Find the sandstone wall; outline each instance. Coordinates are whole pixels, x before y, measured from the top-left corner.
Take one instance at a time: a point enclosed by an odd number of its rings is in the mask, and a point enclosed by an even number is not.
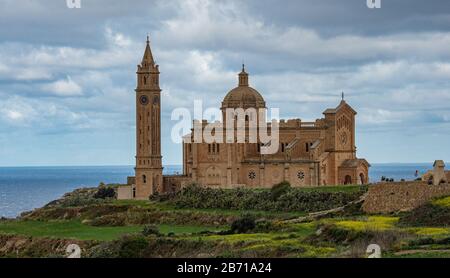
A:
[[[128,200],[133,199],[132,188],[131,184],[126,186],[119,186],[117,190],[117,199],[120,200]]]
[[[192,178],[188,177],[189,176],[173,175],[167,175],[163,176],[163,192],[175,192],[180,190],[187,185],[191,183],[192,183]]]
[[[399,183],[382,183],[369,186],[368,194],[363,205],[364,212],[369,213],[387,213],[399,211],[406,211],[411,210],[419,206],[436,197],[450,195],[450,184],[436,186],[427,184],[423,182],[401,182]]]

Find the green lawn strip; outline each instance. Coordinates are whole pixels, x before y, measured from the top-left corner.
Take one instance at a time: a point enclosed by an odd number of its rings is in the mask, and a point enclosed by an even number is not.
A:
[[[182,225],[174,225],[160,224],[162,225],[158,225],[159,231],[164,234],[172,233],[177,234],[191,234],[198,233],[206,231],[215,232],[225,230],[229,227],[216,227],[204,226]]]
[[[69,221],[10,221],[0,222],[0,233],[15,234],[36,237],[67,238],[71,239],[109,241],[113,240],[124,234],[141,232],[142,226],[105,227],[96,227],[82,224],[80,221],[74,220]]]
[[[125,234],[140,233],[144,226],[139,226],[99,227],[82,224],[80,221],[74,220],[70,221],[4,221],[0,222],[0,233],[7,234],[13,234],[37,237],[66,238],[84,240],[89,240],[108,241],[116,239]],[[194,226],[174,225],[164,225],[158,225],[161,233],[165,234],[172,232],[175,234],[185,234],[196,233],[204,231],[215,231],[225,229],[222,227]]]
[[[129,206],[133,206],[141,208],[158,208],[156,207],[154,202],[150,202],[149,200],[114,200],[111,202],[115,205],[123,206],[121,205]]]

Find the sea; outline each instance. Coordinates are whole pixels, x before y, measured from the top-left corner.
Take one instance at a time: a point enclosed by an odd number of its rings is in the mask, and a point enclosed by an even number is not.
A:
[[[0,217],[15,218],[23,212],[31,210],[35,208],[41,207],[51,201],[59,198],[66,193],[78,188],[98,186],[101,181],[106,184],[117,183],[126,183],[126,176],[133,176],[134,170],[133,166],[89,166],[77,167],[71,166],[69,167],[0,167]],[[370,171],[370,182],[380,181],[382,176],[398,181],[402,179],[409,180],[413,180],[417,178],[415,175],[417,169],[419,176],[432,168],[432,163],[412,163],[408,164],[372,164]],[[182,172],[182,165],[166,165],[164,168],[164,174],[177,174]]]

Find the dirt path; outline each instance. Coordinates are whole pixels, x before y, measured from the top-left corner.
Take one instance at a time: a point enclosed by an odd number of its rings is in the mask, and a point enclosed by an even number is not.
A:
[[[335,208],[328,210],[311,213],[310,213],[306,216],[288,220],[284,221],[286,223],[298,223],[309,222],[326,216],[330,214],[343,211],[343,210],[349,206],[356,204],[363,203],[367,195],[367,193],[363,194],[358,200],[353,201],[343,206]]]

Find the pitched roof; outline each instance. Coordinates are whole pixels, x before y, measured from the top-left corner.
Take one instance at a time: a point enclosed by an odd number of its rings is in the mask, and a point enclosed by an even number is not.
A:
[[[334,114],[338,112],[341,109],[345,107],[349,108],[354,114],[358,114],[357,113],[351,106],[347,104],[345,100],[342,100],[339,105],[335,108],[329,108],[324,111],[323,114]]]

